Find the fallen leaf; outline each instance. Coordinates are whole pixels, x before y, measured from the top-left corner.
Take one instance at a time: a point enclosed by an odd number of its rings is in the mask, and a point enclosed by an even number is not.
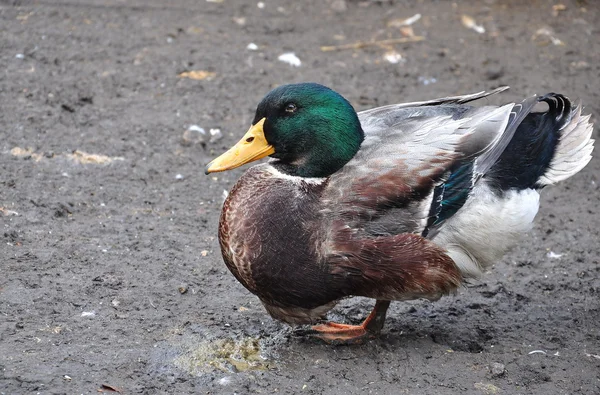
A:
[[[192,26],[186,29],[186,30],[188,34],[202,34],[204,33],[204,29],[200,27],[194,26]]]
[[[178,77],[183,78],[189,78],[195,80],[209,80],[213,79],[216,75],[216,72],[212,72],[204,70],[196,70],[194,71],[189,71],[178,74]]]
[[[42,159],[42,155],[38,153],[33,152],[33,149],[29,147],[29,148],[24,149],[19,147],[15,147],[10,150],[11,155],[16,156],[23,157],[27,157],[29,156],[37,162],[41,160]]]
[[[415,14],[414,16],[407,18],[395,19],[388,22],[387,25],[389,27],[398,27],[409,26],[421,19],[421,14]]]
[[[8,209],[4,207],[0,207],[0,214],[4,216],[10,216],[15,215],[15,216],[19,214],[15,211]]]
[[[125,159],[122,157],[111,157],[103,155],[95,154],[90,154],[79,150],[75,150],[72,154],[67,154],[66,157],[77,162],[81,164],[104,164],[109,163],[115,161],[122,161]]]
[[[401,33],[404,37],[413,37],[415,36],[413,28],[410,26],[404,26],[399,29]]]
[[[123,161],[124,157],[110,157],[105,155],[91,154],[82,151],[76,150],[69,154],[65,154],[64,156],[81,164],[104,164],[116,161]],[[30,157],[38,162],[44,158],[50,159],[62,156],[54,153],[35,153],[32,148],[25,149],[18,147],[13,147],[10,152],[12,156],[26,157]]]
[[[122,389],[117,387],[106,384],[102,384],[100,389],[98,389],[98,392],[103,392],[105,391],[122,393]]]
[[[542,46],[547,45],[550,43],[554,45],[560,46],[565,45],[559,38],[555,37],[553,32],[549,27],[545,27],[537,30],[532,37],[532,41],[533,41],[538,45]]]
[[[554,17],[558,16],[559,12],[561,11],[565,11],[567,7],[563,4],[557,4],[552,7],[553,12],[552,12]]]
[[[461,21],[463,25],[464,26],[475,31],[480,34],[485,33],[485,28],[482,26],[477,24],[475,20],[475,19],[468,15],[464,14],[461,17]]]

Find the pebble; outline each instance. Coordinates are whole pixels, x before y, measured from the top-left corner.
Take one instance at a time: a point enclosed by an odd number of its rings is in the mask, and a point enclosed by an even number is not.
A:
[[[301,65],[301,60],[292,52],[288,53],[285,53],[280,55],[278,58],[279,61],[286,63],[294,67],[300,67]]]
[[[437,79],[433,77],[419,76],[418,78],[418,82],[419,82],[426,86],[437,82]]]
[[[219,141],[223,136],[223,134],[220,129],[216,128],[212,128],[209,130],[210,138],[209,142],[212,143]]]
[[[182,145],[191,145],[205,142],[207,135],[204,129],[197,125],[192,125],[183,133],[182,140]]]
[[[223,386],[226,386],[232,383],[232,378],[230,376],[226,376],[219,379],[218,383]]]
[[[485,77],[489,80],[496,80],[504,76],[504,70],[502,66],[498,65],[495,65],[488,68],[485,73]]]
[[[384,59],[390,63],[395,64],[399,63],[399,62],[403,61],[403,58],[401,54],[395,51],[389,51],[384,54]]]
[[[493,362],[489,367],[492,377],[496,378],[499,377],[503,376],[506,372],[505,366],[504,364]]]

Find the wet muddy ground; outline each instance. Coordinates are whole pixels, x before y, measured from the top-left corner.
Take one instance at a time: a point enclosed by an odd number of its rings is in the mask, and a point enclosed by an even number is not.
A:
[[[279,83],[317,81],[340,91],[358,108],[472,92],[510,84],[511,90],[488,101],[497,104],[551,91],[582,99],[597,124],[600,111],[600,6],[596,1],[388,1],[362,0],[298,1],[88,0],[2,0],[0,8],[0,394],[18,394],[175,393],[442,394],[600,394],[600,187],[598,158],[578,175],[544,192],[536,227],[486,277],[435,303],[420,301],[393,304],[382,337],[359,346],[335,347],[302,336],[268,316],[256,298],[239,285],[222,263],[216,238],[218,217],[224,195],[244,169],[205,177],[202,167],[245,133],[261,96]],[[332,319],[358,323],[372,307],[370,300],[352,299],[333,310]],[[377,45],[323,52],[321,46],[424,36],[423,41]],[[302,64],[297,67],[278,60],[279,55],[293,51]],[[183,133],[193,124],[206,132]]]

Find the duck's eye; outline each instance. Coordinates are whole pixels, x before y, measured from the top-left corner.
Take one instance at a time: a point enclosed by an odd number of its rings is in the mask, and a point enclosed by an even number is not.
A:
[[[296,112],[297,108],[297,106],[293,103],[288,103],[285,107],[285,111],[288,113],[292,113]]]

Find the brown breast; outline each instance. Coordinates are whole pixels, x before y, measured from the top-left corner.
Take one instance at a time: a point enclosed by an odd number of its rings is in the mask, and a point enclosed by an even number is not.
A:
[[[323,186],[304,182],[300,179],[280,175],[268,165],[257,165],[248,170],[234,186],[224,204],[219,227],[219,239],[224,260],[229,269],[246,288],[267,302],[279,306],[295,306],[305,308],[312,308],[326,304],[343,296],[340,290],[333,289],[330,285],[329,269],[320,256],[321,220],[319,196]]]

